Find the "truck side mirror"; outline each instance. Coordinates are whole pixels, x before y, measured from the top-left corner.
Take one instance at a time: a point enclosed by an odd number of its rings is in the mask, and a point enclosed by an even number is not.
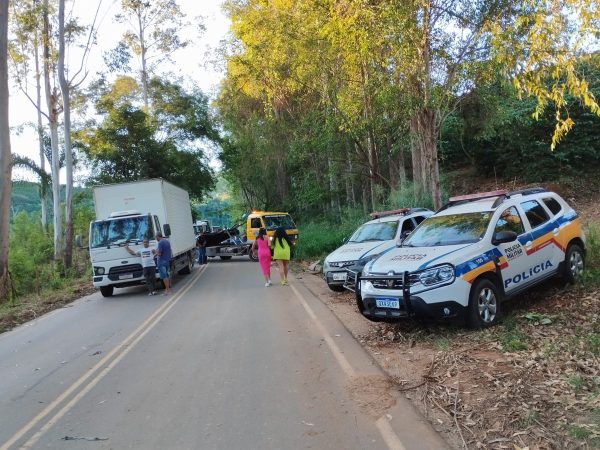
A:
[[[164,224],[163,227],[163,235],[168,238],[171,234],[170,224]]]

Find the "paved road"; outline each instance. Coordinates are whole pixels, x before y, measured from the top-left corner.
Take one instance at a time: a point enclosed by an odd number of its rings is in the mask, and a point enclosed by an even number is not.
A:
[[[322,303],[297,280],[292,279],[291,286],[264,288],[257,264],[245,259],[213,262],[185,277],[177,278],[173,296],[146,297],[143,288],[122,289],[109,299],[95,294],[0,336],[0,450],[16,448],[73,449],[409,449],[444,448],[443,442],[415,412],[394,393],[377,367]]]

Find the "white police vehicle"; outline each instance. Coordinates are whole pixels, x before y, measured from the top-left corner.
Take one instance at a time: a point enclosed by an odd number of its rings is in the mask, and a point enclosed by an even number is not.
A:
[[[451,198],[448,204],[426,220],[397,248],[366,264],[361,274],[355,273],[349,274],[356,281],[357,303],[362,314],[373,321],[398,319],[411,316],[431,318],[466,318],[468,325],[475,328],[487,327],[496,323],[500,312],[500,302],[557,275],[572,283],[583,273],[585,252],[585,239],[577,213],[558,195],[540,187],[511,192],[498,191]]]
[[[420,223],[427,217],[431,216],[433,212],[424,208],[405,208],[396,210],[379,212],[374,212],[370,214],[374,219],[360,226],[343,245],[330,254],[325,258],[323,270],[324,276],[330,289],[339,292],[344,290],[344,283],[346,282],[347,268],[354,265],[360,260],[364,261],[363,266],[366,261],[394,248],[401,238],[405,238]]]

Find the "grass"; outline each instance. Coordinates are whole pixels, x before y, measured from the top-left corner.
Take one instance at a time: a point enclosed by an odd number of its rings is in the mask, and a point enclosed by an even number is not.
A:
[[[600,285],[600,224],[592,224],[585,229],[586,241],[586,269],[582,278],[582,283],[587,286],[596,286]]]
[[[0,333],[7,331],[22,323],[26,322],[42,315],[51,310],[69,303],[74,300],[93,291],[90,274],[84,273],[81,277],[75,278],[63,278],[60,283],[50,284],[45,288],[37,292],[23,295],[12,301],[0,305]]]
[[[499,338],[503,351],[508,352],[513,352],[528,349],[527,341],[527,337],[518,325],[517,320],[514,316],[507,316],[504,320],[502,325],[503,329],[500,333]]]

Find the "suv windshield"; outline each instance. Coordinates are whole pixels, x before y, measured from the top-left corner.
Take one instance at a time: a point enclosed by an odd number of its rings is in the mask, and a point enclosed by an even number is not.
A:
[[[397,227],[398,229],[398,221],[389,221],[385,222],[366,224],[357,229],[354,234],[350,237],[349,242],[359,243],[369,241],[382,241],[391,240],[395,238]]]
[[[150,239],[154,237],[154,232],[150,216],[136,216],[138,217],[118,218],[103,221],[93,222],[91,226],[90,243],[91,248],[95,248],[121,244],[127,241],[140,241],[146,238]]]
[[[464,244],[476,242],[482,238],[486,231],[491,217],[491,212],[477,212],[461,214],[437,216],[428,218],[403,242],[402,246],[417,247],[427,247]]]
[[[291,217],[291,216],[287,215],[267,215],[263,217],[265,224],[266,229],[271,230],[275,229],[279,227],[282,227],[286,229],[295,229],[296,227]]]

